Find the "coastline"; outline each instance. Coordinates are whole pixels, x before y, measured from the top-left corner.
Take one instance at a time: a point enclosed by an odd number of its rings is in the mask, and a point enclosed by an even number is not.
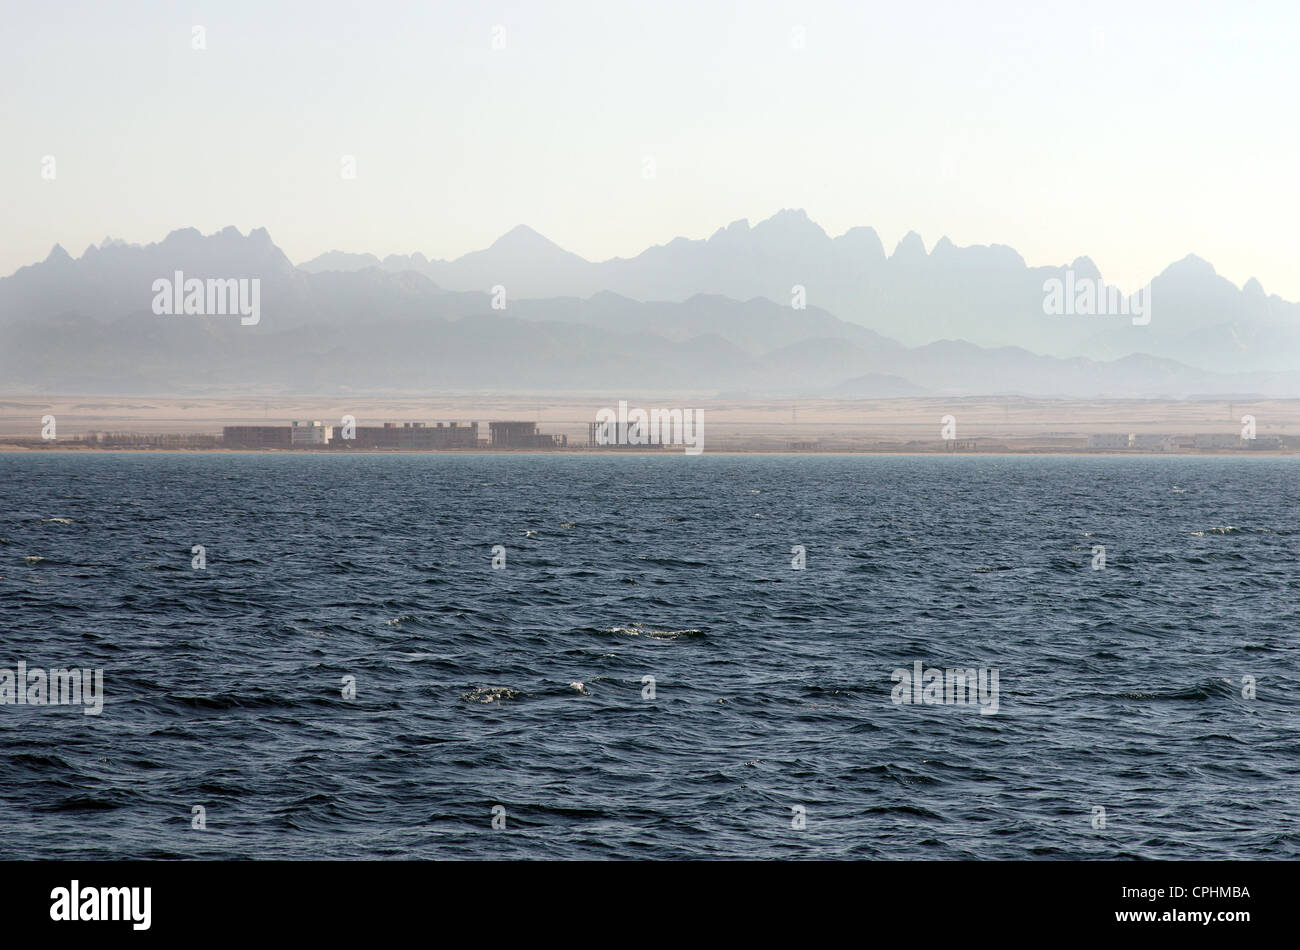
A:
[[[25,446],[0,442],[0,454],[233,454],[317,457],[344,457],[364,455],[501,456],[692,457],[675,447],[661,450],[633,449],[580,449],[568,448],[546,449],[383,449],[347,450],[330,449],[194,448],[63,446]],[[1143,449],[1113,450],[1030,448],[1019,450],[1000,447],[991,449],[933,450],[880,448],[826,450],[734,449],[705,450],[697,455],[710,456],[759,456],[826,457],[858,456],[1027,457],[1199,458],[1208,457],[1243,458],[1274,457],[1300,457],[1300,449],[1215,449],[1156,451]]]
[[[690,407],[702,413],[705,455],[1031,455],[1054,456],[1285,456],[1300,454],[1300,400],[1235,397],[1207,399],[1084,399],[984,396],[869,399],[727,397],[714,393],[678,392],[633,395],[645,406]],[[459,392],[378,396],[115,396],[60,394],[0,395],[0,452],[60,451],[346,453],[448,453],[683,454],[681,446],[588,448],[589,424],[602,406],[619,401],[616,395],[584,393],[483,393]],[[223,445],[225,427],[288,427],[292,420],[317,420],[334,427],[350,416],[358,427],[437,425],[439,421],[478,420],[480,442],[494,420],[517,420],[506,425],[535,425],[537,433],[569,444],[544,448],[388,446],[360,449],[262,444]],[[1251,448],[1238,441],[1246,415],[1257,422],[1258,440]],[[946,446],[939,431],[949,418],[956,420],[954,446]],[[57,418],[57,440],[42,442],[45,416]]]

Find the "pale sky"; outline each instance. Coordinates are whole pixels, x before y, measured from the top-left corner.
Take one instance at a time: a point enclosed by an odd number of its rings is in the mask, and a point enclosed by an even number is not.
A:
[[[1108,278],[1133,285],[1193,251],[1238,285],[1256,275],[1268,292],[1299,300],[1300,132],[1295,103],[1300,86],[1300,3],[1156,2],[1021,3],[715,2],[357,2],[0,2],[0,275],[44,257],[57,241],[75,256],[107,235],[146,244],[177,228],[264,227],[295,263],[331,249],[453,257],[482,247],[521,222],[590,260],[632,255],[677,236],[706,237],[731,221],[800,207],[833,236],[859,224],[877,228],[888,250],[911,229],[930,247],[944,234],[958,244],[1007,243],[1035,266],[1091,256]],[[356,156],[356,179],[340,176],[342,156]],[[206,29],[206,50],[193,49],[193,26]],[[42,179],[43,157],[54,156],[55,179]],[[492,49],[497,26],[504,27],[505,49]]]

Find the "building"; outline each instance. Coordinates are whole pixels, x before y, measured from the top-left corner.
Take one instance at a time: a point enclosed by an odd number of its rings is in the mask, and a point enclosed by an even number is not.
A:
[[[489,422],[489,444],[492,449],[547,449],[567,446],[567,436],[554,436],[536,432],[536,422],[511,421]]]
[[[215,436],[203,433],[157,433],[90,431],[77,440],[86,445],[100,446],[108,448],[158,449],[169,450],[200,449],[213,449],[221,447],[223,441]]]
[[[479,439],[480,426],[478,422],[401,423],[389,422],[373,426],[340,427],[313,420],[293,422],[285,426],[228,426],[223,429],[222,441],[225,447],[251,449],[299,449],[328,448],[338,450],[395,450],[428,451],[488,448],[531,449],[552,449],[567,447],[567,436],[539,433],[534,422],[492,422],[489,439]]]
[[[323,447],[329,444],[332,434],[332,426],[326,426],[320,421],[303,422],[295,421],[291,423],[290,442],[292,447],[309,447],[318,446]]]
[[[1132,447],[1132,436],[1127,433],[1097,433],[1089,436],[1087,444],[1088,449],[1126,449]]]
[[[1238,432],[1232,433],[1217,433],[1195,434],[1193,445],[1196,449],[1223,449],[1227,448],[1238,449],[1245,447],[1244,441]]]
[[[1171,435],[1155,433],[1136,433],[1130,436],[1130,443],[1131,447],[1148,451],[1156,451],[1167,452],[1176,450],[1179,446],[1177,438]]]
[[[419,450],[472,449],[478,446],[478,423],[437,423],[431,426],[420,422],[390,423],[379,426],[356,426],[353,439],[343,439],[336,435],[332,443],[335,448]]]
[[[292,447],[290,426],[228,426],[223,428],[222,444],[228,448],[267,449],[287,449]]]

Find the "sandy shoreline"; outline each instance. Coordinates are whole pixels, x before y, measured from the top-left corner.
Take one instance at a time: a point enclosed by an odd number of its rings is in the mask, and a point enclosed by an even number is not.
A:
[[[346,450],[318,449],[166,448],[97,447],[88,445],[54,446],[33,446],[13,445],[0,442],[0,454],[232,454],[343,457],[362,455],[509,456],[572,456],[613,457],[626,456],[649,457],[689,456],[679,449],[649,450],[625,449],[583,449],[559,448],[551,450],[516,449],[406,450],[402,449]],[[1035,457],[1145,457],[1178,458],[1219,457],[1236,458],[1283,457],[1300,457],[1300,450],[1243,450],[1221,449],[1158,451],[1140,449],[1118,450],[1063,450],[990,448],[949,451],[941,449],[911,450],[861,448],[854,450],[817,451],[813,450],[749,450],[727,449],[698,453],[711,456],[756,456],[835,457],[863,455],[913,457],[930,456]]]
[[[568,437],[569,447],[550,451],[586,454],[587,450],[588,426],[600,408],[616,406],[621,398],[635,408],[694,408],[704,417],[703,442],[707,454],[950,454],[941,441],[943,419],[952,416],[960,446],[953,454],[1122,455],[1292,454],[1300,448],[1300,399],[1104,399],[1076,400],[1002,396],[861,400],[744,398],[699,393],[567,394],[439,393],[383,396],[90,396],[70,394],[0,394],[0,451],[56,450],[39,445],[45,416],[56,418],[59,451],[90,432],[169,436],[219,436],[224,426],[247,425],[287,426],[292,420],[320,420],[334,426],[350,415],[361,425],[477,421],[483,438],[489,421],[534,421],[541,432]],[[1250,450],[1209,445],[1135,449],[1088,448],[1089,439],[1138,433],[1189,442],[1198,435],[1231,440],[1239,437],[1246,415],[1254,419],[1261,448]],[[138,449],[127,442],[94,451],[233,451],[220,446],[160,446]],[[1279,438],[1287,440],[1284,449],[1263,446]],[[680,453],[677,448],[641,454]]]

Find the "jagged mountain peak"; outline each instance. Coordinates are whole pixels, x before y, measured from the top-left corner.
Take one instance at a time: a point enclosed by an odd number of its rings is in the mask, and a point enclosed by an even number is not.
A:
[[[810,219],[805,210],[801,209],[783,209],[756,225],[751,229],[755,237],[779,236],[782,240],[805,240],[828,241],[829,237],[819,225]]]
[[[1087,256],[1078,256],[1069,266],[1069,270],[1073,271],[1076,278],[1083,278],[1093,280],[1097,280],[1101,278],[1101,274],[1100,270],[1093,260]]]
[[[742,218],[731,222],[726,227],[720,228],[709,238],[709,243],[717,243],[737,240],[749,234],[751,229],[748,219]],[[672,243],[688,240],[680,237],[675,239]]]
[[[891,261],[921,259],[926,257],[927,253],[921,236],[916,231],[909,231],[898,243],[891,257]]]
[[[174,230],[168,233],[160,244],[164,245],[173,244],[184,242],[190,242],[202,238],[202,234],[195,227],[182,227]]]
[[[1205,278],[1218,276],[1216,270],[1209,262],[1193,253],[1189,253],[1183,258],[1171,264],[1161,273],[1161,277],[1177,276],[1185,278]]]

